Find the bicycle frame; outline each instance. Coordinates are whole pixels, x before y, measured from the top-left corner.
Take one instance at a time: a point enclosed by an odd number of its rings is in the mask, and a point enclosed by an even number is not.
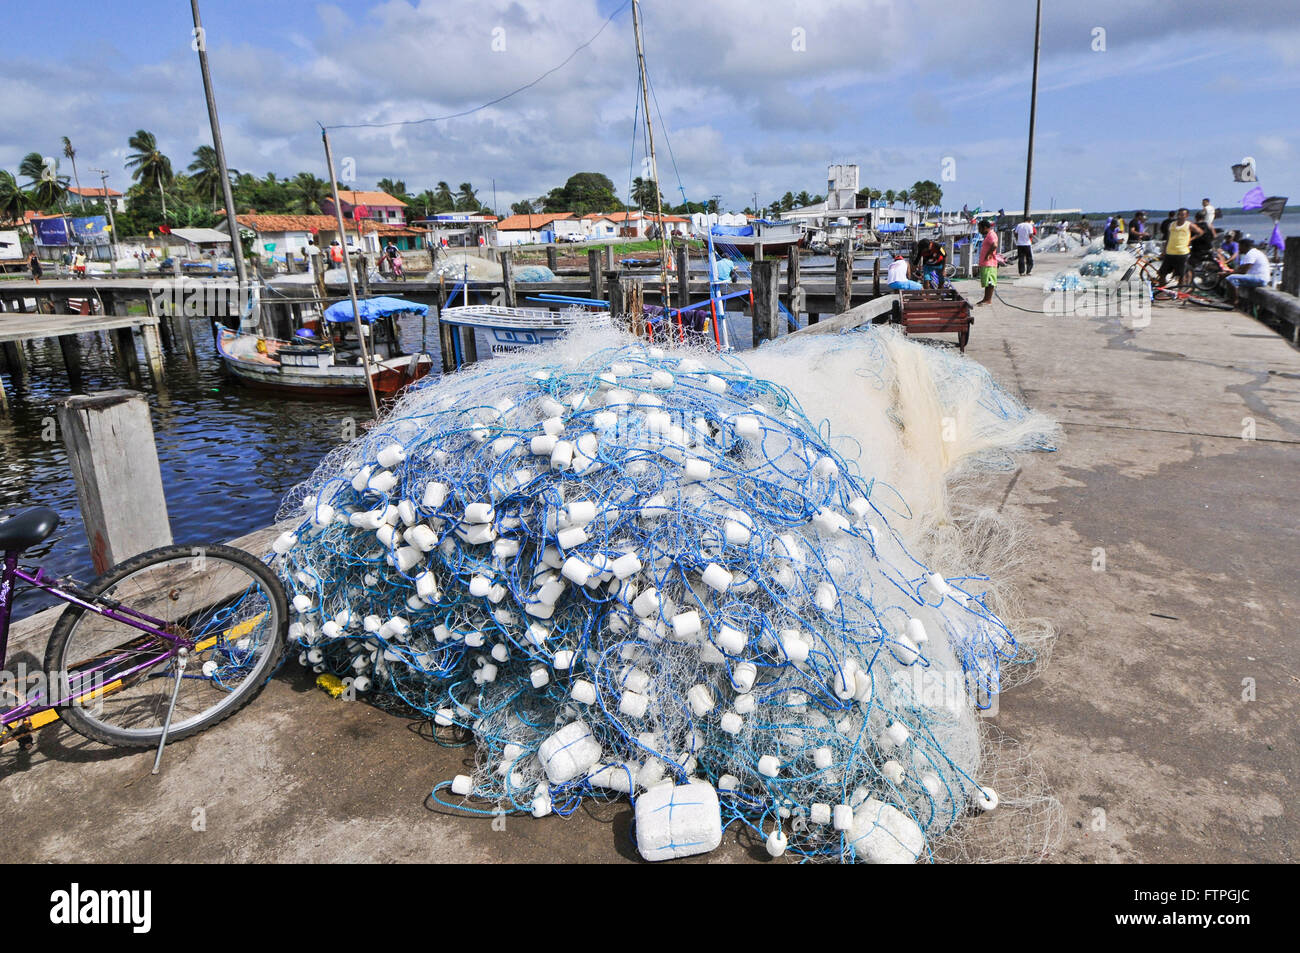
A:
[[[3,568],[0,572],[0,670],[4,667],[7,656],[7,645],[14,597],[18,583],[24,583],[62,601],[131,627],[163,641],[157,653],[126,671],[113,673],[113,681],[119,681],[155,665],[179,646],[191,647],[189,642],[166,631],[167,623],[120,604],[111,605],[99,604],[89,594],[65,590],[47,577],[43,568],[39,567],[33,573],[18,566],[18,552],[6,552],[3,556]],[[77,673],[80,687],[73,689],[70,675],[58,673],[59,684],[51,695],[67,692],[56,700],[46,702],[44,688],[38,688],[31,697],[15,708],[0,713],[0,728],[4,728],[44,711],[70,703],[101,690],[95,679],[121,659],[120,655],[101,661],[91,668]]]

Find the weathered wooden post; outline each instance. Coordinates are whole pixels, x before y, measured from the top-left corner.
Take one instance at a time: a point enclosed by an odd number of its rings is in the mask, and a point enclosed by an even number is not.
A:
[[[615,259],[614,245],[612,243],[605,245],[605,265],[607,270],[616,270],[618,266]]]
[[[629,316],[626,304],[626,293],[624,281],[616,271],[606,272],[605,279],[606,292],[608,297],[611,319],[616,327],[629,327]]]
[[[836,261],[835,313],[839,314],[849,310],[851,306],[852,286],[853,277],[852,273],[853,263],[851,242],[845,241],[841,246]]]
[[[878,254],[873,260],[873,298],[879,297],[881,293],[880,276],[880,260]]]
[[[370,278],[367,257],[364,252],[359,252],[357,256],[356,267],[356,272],[359,282],[359,286],[358,290],[361,295],[367,297],[370,295]]]
[[[313,272],[312,276],[318,298],[322,299],[321,303],[323,308],[326,295],[326,288],[325,273],[327,267],[325,263],[325,252],[324,251],[312,257],[311,267]]]
[[[1285,239],[1282,280],[1280,286],[1281,290],[1292,295],[1300,295],[1300,236],[1292,236]]]
[[[755,260],[752,265],[751,274],[753,301],[752,327],[754,347],[757,347],[761,341],[774,339],[779,336],[779,260]]]
[[[644,304],[644,279],[622,279],[624,307],[629,317],[629,323],[637,337],[646,335]]]
[[[113,390],[89,395],[74,396],[61,401],[56,412],[77,491],[95,570],[101,573],[124,559],[172,542],[166,504],[148,404],[142,394],[128,390]]]
[[[462,366],[478,362],[476,329],[471,326],[464,326],[459,328],[461,339]]]
[[[558,250],[554,244],[548,244],[546,249],[547,267],[554,273],[558,268]]]
[[[513,253],[507,250],[502,252],[500,256],[500,263],[502,270],[502,285],[505,307],[516,307],[516,293],[513,272]]]
[[[795,324],[799,325],[799,319],[802,312],[803,292],[801,284],[801,263],[798,245],[789,247],[787,255],[787,294],[788,300],[787,307]],[[809,314],[808,319],[809,324],[817,323],[819,317],[815,314]]]
[[[599,248],[588,248],[588,266],[590,297],[594,300],[603,300],[602,291],[603,287],[600,258],[601,253]]]
[[[446,301],[446,294],[445,275],[439,275],[436,303],[437,326],[442,369],[444,374],[452,373],[456,368],[454,350],[454,336],[455,330],[452,325],[442,321],[441,313]]]
[[[690,302],[689,271],[689,246],[683,241],[675,249],[678,290],[678,308],[685,308]]]
[[[116,361],[119,368],[133,386],[140,386],[140,367],[133,334],[129,327],[115,328],[109,332],[113,342]],[[112,304],[112,313],[124,317],[128,312],[128,306],[125,300],[116,297]]]

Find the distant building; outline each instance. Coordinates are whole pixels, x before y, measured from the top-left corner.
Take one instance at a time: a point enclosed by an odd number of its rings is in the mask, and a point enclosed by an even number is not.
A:
[[[857,193],[859,189],[859,167],[855,164],[833,164],[828,167],[828,177],[827,198],[825,204],[828,211],[855,209],[857,202]]]
[[[104,202],[111,203],[115,212],[126,212],[125,196],[116,190],[99,187],[83,188],[72,186],[67,189],[68,194],[74,199],[85,199],[87,203],[97,203]]]
[[[500,246],[520,244],[534,244],[552,242],[561,235],[582,234],[582,222],[570,212],[551,213],[512,215],[498,222],[496,229],[496,244]]]
[[[436,213],[425,219],[414,221],[408,224],[425,230],[427,244],[431,247],[439,247],[445,238],[448,246],[463,247],[475,247],[481,244],[497,244],[496,235],[497,217],[493,215],[462,212]]]
[[[300,256],[312,238],[321,248],[338,238],[337,221],[335,215],[261,214],[239,214],[236,219],[242,228],[253,233],[254,237],[251,250],[264,257],[281,257],[288,253]],[[363,220],[360,225],[363,252],[379,253],[390,241],[400,250],[415,250],[425,247],[425,232],[421,229]],[[345,247],[357,248],[357,228],[345,219]],[[215,229],[228,235],[227,223],[223,220]]]
[[[406,224],[406,203],[384,192],[378,191],[357,191],[339,189],[339,196],[345,221],[350,223],[354,220],[353,211],[359,206],[365,209],[364,218],[377,223],[402,226]],[[322,202],[322,211],[329,215],[335,215],[335,207],[331,196]]]

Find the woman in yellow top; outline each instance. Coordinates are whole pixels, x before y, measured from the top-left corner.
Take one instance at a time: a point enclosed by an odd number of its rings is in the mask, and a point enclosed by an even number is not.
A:
[[[1169,274],[1176,276],[1179,286],[1183,284],[1190,254],[1191,240],[1205,231],[1199,225],[1188,221],[1188,209],[1180,208],[1174,221],[1170,226],[1167,240],[1157,280],[1163,287]]]

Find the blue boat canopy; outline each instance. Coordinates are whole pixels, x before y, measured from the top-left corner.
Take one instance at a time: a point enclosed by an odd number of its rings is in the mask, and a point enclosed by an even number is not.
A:
[[[752,226],[735,226],[713,225],[711,229],[712,234],[720,236],[751,236],[755,234]]]
[[[358,309],[362,320],[367,323],[372,323],[377,318],[398,314],[426,315],[429,306],[423,304],[388,296],[380,296],[374,298],[358,301]],[[333,323],[350,323],[355,320],[350,299],[335,303],[324,311],[325,321]]]
[[[886,223],[876,227],[876,231],[883,233],[889,233],[903,231],[906,227],[900,223]]]

